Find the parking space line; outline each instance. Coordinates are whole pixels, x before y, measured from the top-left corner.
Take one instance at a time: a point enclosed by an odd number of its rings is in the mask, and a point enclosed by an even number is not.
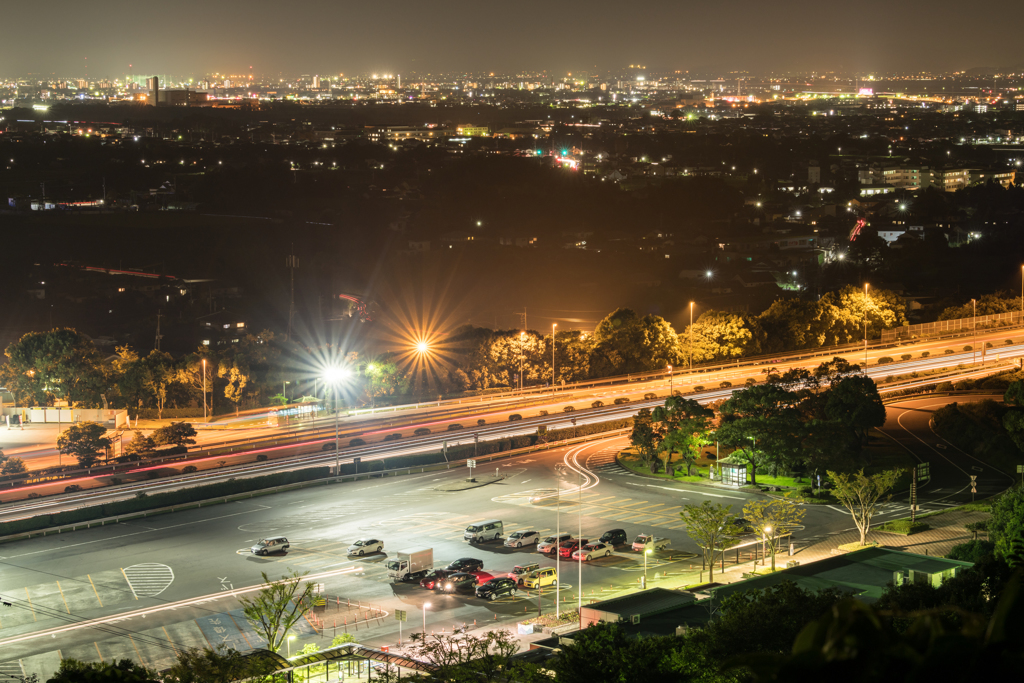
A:
[[[167,639],[174,651],[176,655],[181,653],[177,645],[170,636],[165,626],[161,626],[162,629]]]
[[[94,645],[101,662],[105,661],[102,655],[98,646],[98,643],[94,641]]]
[[[139,658],[139,662],[143,664],[143,666],[147,666],[146,660],[144,659],[135,642],[133,637],[129,634],[128,636]]]
[[[62,588],[59,581],[56,581],[56,584],[61,595],[63,603],[65,604],[65,607],[68,614],[71,614],[69,607],[67,604],[66,597],[64,596]]]
[[[95,586],[91,578],[91,577],[92,576],[87,574],[87,578],[89,579],[90,584],[92,587],[101,607],[103,607],[102,599],[101,599]]]
[[[647,507],[641,508],[637,508],[635,509],[642,510],[648,510],[659,507],[662,507],[666,504],[654,504],[656,505],[651,505]],[[659,514],[664,511],[658,511]]]
[[[26,594],[29,605],[33,615],[33,620],[37,622],[36,614],[31,599],[29,592],[28,587],[25,587]]]
[[[123,568],[120,568],[121,572],[133,595],[136,601],[138,597],[132,585],[131,581],[129,581],[127,576]]]

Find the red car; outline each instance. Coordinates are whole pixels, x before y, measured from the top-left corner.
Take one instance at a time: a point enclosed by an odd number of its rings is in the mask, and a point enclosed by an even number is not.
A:
[[[487,572],[481,571],[474,572],[470,572],[477,577],[477,585],[481,585],[494,578],[494,575]]]
[[[448,577],[452,573],[444,570],[433,570],[426,575],[419,583],[420,586],[429,590],[433,590],[438,584]]]
[[[571,539],[560,544],[559,548],[559,552],[562,557],[571,558],[573,553],[583,545],[588,543],[588,539]]]

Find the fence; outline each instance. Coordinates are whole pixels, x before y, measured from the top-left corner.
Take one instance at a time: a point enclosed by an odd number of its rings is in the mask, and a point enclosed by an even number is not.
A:
[[[918,338],[939,336],[945,334],[963,331],[972,331],[978,328],[987,328],[1003,326],[1020,325],[1024,319],[1019,311],[960,319],[946,320],[905,326],[881,331],[881,343],[889,343],[897,341]]]

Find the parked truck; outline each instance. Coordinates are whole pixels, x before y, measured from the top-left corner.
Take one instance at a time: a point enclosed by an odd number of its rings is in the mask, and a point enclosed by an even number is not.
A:
[[[395,558],[388,561],[385,565],[388,571],[388,576],[394,581],[417,582],[429,573],[433,568],[433,555],[432,548],[397,551]]]
[[[670,545],[670,539],[646,534],[640,534],[635,539],[632,545],[632,550],[638,552],[645,552],[649,550],[660,550]]]

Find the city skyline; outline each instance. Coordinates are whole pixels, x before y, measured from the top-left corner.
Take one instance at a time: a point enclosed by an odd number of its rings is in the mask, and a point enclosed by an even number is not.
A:
[[[635,62],[660,71],[843,71],[852,73],[968,70],[974,68],[1017,69],[1024,59],[1013,46],[1013,28],[1023,12],[1018,5],[1000,1],[976,16],[947,1],[934,4],[925,22],[914,8],[869,3],[856,8],[826,7],[807,13],[798,2],[785,2],[769,10],[744,2],[726,7],[694,7],[650,1],[628,12],[611,3],[562,4],[552,9],[534,2],[516,7],[520,22],[505,9],[451,1],[424,16],[417,6],[395,1],[383,12],[377,7],[340,8],[318,0],[303,0],[292,5],[283,26],[259,3],[242,12],[183,0],[170,18],[163,7],[134,8],[125,22],[99,10],[47,25],[41,51],[39,32],[27,30],[8,35],[0,54],[0,68],[9,75],[110,78],[129,73],[252,73],[266,79],[291,74],[493,72],[547,71],[552,74],[576,71],[607,72]],[[64,0],[52,0],[42,5],[10,7],[7,17],[8,26],[31,28],[42,10],[60,18],[78,9]],[[995,25],[989,17],[1003,17]]]

